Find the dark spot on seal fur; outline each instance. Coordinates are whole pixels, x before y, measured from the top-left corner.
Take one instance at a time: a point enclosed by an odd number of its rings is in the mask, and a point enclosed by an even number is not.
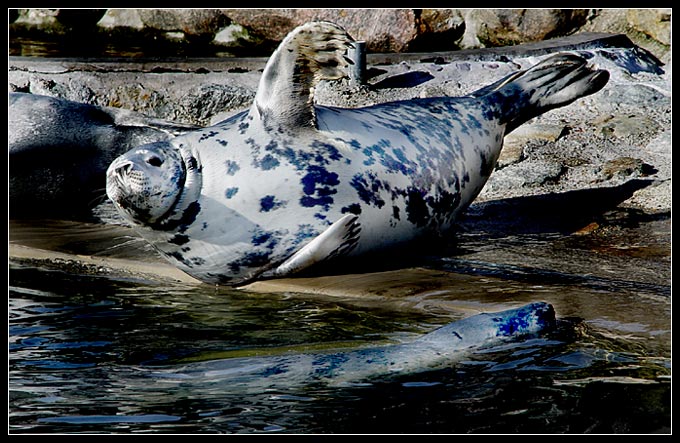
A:
[[[327,211],[333,202],[332,195],[337,193],[337,190],[331,188],[340,184],[337,173],[332,172],[328,172],[324,167],[312,165],[307,168],[307,174],[301,180],[303,187],[303,192],[307,195],[300,198],[300,204],[305,207],[322,206]]]
[[[483,177],[489,177],[491,174],[495,165],[493,160],[484,152],[480,150],[479,154],[481,159],[480,174]]]
[[[458,205],[460,202],[461,198],[459,193],[451,193],[442,189],[437,198],[430,196],[426,200],[429,207],[432,208],[432,216],[438,216],[444,219],[451,216],[453,211]]]
[[[356,203],[344,207],[340,210],[343,214],[347,213],[351,213],[356,215],[360,215],[362,211],[361,208],[360,204]]]
[[[400,220],[400,208],[397,206],[393,206],[393,212],[392,217],[397,220]]]
[[[272,210],[280,208],[285,206],[286,202],[284,201],[277,201],[276,197],[272,195],[268,195],[261,198],[260,201],[260,212],[268,212]]]
[[[357,192],[360,199],[367,204],[377,206],[375,207],[382,208],[386,202],[380,197],[379,193],[380,189],[384,187],[383,183],[372,173],[369,172],[365,174],[356,174],[351,181],[350,184]]]
[[[177,234],[169,240],[168,239],[169,243],[172,243],[178,245],[182,245],[188,243],[190,240],[188,236],[183,234]]]
[[[192,170],[196,170],[198,167],[198,163],[195,157],[192,156],[187,159],[186,164],[187,169]]]
[[[240,272],[241,267],[252,268],[257,268],[262,267],[269,264],[270,258],[270,253],[266,252],[261,252],[251,252],[246,254],[240,259],[232,262],[228,265],[231,270],[236,273]]]
[[[162,231],[171,231],[177,229],[180,233],[184,233],[192,223],[194,223],[201,209],[200,205],[196,200],[188,205],[186,209],[182,212],[182,216],[178,219],[172,219],[164,220],[163,222],[150,225],[153,229],[155,229]]]
[[[199,142],[201,142],[213,137],[219,134],[219,132],[213,130],[209,130],[209,131],[204,132],[199,139]]]
[[[263,244],[270,240],[272,238],[272,234],[270,233],[265,232],[263,233],[254,235],[251,240],[251,242],[254,246],[258,246]]]
[[[279,160],[270,154],[266,154],[261,160],[253,159],[253,165],[264,170],[270,170],[275,168],[279,166],[280,164]]]
[[[225,192],[225,196],[227,199],[231,199],[232,198],[238,193],[239,189],[238,187],[229,187],[231,188],[227,188]]]
[[[412,188],[407,191],[406,206],[407,220],[419,227],[422,227],[426,225],[429,217],[429,212],[424,197],[425,192]]]
[[[181,218],[178,222],[178,229],[181,233],[185,232],[188,227],[195,221],[201,209],[200,204],[196,201],[188,205],[188,207],[184,210]]]
[[[234,175],[240,170],[240,166],[235,162],[231,160],[228,160],[224,162],[227,169],[227,175],[233,176]]]

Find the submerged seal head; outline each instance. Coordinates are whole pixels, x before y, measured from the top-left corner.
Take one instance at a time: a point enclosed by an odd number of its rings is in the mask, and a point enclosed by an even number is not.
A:
[[[187,166],[178,149],[166,142],[158,142],[134,149],[116,159],[109,167],[107,173],[107,193],[122,214],[137,223],[147,225],[160,225],[172,215],[183,193],[187,176]]]

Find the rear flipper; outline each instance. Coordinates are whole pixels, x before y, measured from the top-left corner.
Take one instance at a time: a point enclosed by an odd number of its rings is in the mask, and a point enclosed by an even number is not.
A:
[[[609,73],[604,70],[597,70],[587,66],[587,61],[582,57],[574,54],[562,53],[551,57],[525,71],[519,72],[473,94],[479,96],[488,91],[487,96],[493,94],[497,95],[494,101],[500,105],[500,116],[501,122],[506,124],[506,134],[513,130],[530,119],[555,108],[565,106],[580,98],[593,94],[603,88],[609,80]]]

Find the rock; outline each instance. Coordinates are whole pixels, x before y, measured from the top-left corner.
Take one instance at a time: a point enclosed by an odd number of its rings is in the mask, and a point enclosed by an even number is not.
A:
[[[19,9],[13,24],[20,25],[44,30],[45,32],[61,34],[70,31],[80,31],[89,29],[95,26],[95,25],[105,13],[106,9]]]
[[[642,176],[646,176],[656,171],[653,167],[645,163],[641,159],[630,157],[619,157],[604,164],[600,170],[600,180],[603,181],[610,180],[614,178],[622,179],[627,178],[634,178]]]
[[[632,197],[623,202],[620,206],[639,209],[649,213],[661,213],[670,212],[672,207],[672,183],[671,179],[656,182],[649,186],[635,192]]]
[[[442,51],[459,49],[457,42],[462,37],[466,27],[465,21],[459,9],[423,9],[417,17],[417,29],[418,35],[408,46],[409,51],[419,51],[423,52]]]
[[[589,10],[581,9],[472,9],[467,11],[465,18],[466,31],[461,42],[461,47],[469,48],[513,45],[525,42],[539,41],[572,33],[585,23]]]
[[[138,10],[134,9],[109,9],[100,20],[97,24],[99,27],[107,29],[118,28],[128,28],[138,30],[144,29],[145,25],[141,18]]]
[[[203,35],[208,34],[212,36],[227,24],[227,19],[220,10],[214,9],[138,9],[139,17],[146,27],[163,31],[180,31],[188,35]]]
[[[591,15],[579,32],[598,32],[621,33],[626,35],[637,45],[652,52],[659,58],[664,58],[670,48],[670,29],[667,41],[665,31],[661,31],[665,23],[664,13],[654,11],[671,11],[666,9],[648,10],[618,9],[611,8],[591,10]],[[659,15],[659,24],[647,19],[646,14]],[[651,25],[657,29],[653,31],[645,27]],[[668,22],[670,28],[670,15]]]
[[[330,20],[342,26],[357,40],[366,41],[367,51],[372,52],[401,52],[408,49],[409,45],[419,33],[416,27],[416,16],[413,10],[409,9],[256,9],[225,9],[221,11],[233,21],[243,26],[264,39],[274,42],[279,42],[295,27],[309,21],[320,20]]]
[[[504,145],[496,166],[497,170],[524,160],[524,146],[531,140],[540,140],[554,142],[566,131],[566,125],[532,123],[520,126],[504,138]]]
[[[624,115],[620,116],[606,116],[603,121],[596,121],[595,123],[603,134],[619,138],[639,137],[641,135],[656,134],[660,129],[660,125],[650,118],[645,116],[631,115]]]
[[[495,170],[499,170],[511,165],[521,162],[525,158],[524,149],[525,139],[513,139],[509,135],[505,137],[504,144],[496,165]]]
[[[671,9],[630,9],[626,11],[626,16],[632,27],[665,45],[671,45]]]
[[[518,164],[511,165],[493,173],[481,193],[478,199],[480,201],[486,200],[487,196],[512,190],[516,191],[521,188],[538,188],[547,184],[556,183],[565,171],[565,168],[560,164],[555,162],[544,160],[532,160],[528,165],[522,166]]]
[[[212,43],[227,47],[241,47],[256,44],[261,44],[262,40],[251,35],[246,28],[239,24],[232,23],[219,31],[215,36]]]
[[[180,40],[174,44],[190,42],[203,52],[212,45],[224,45],[234,48],[244,47],[259,54],[269,53],[294,26],[311,20],[330,20],[343,25],[356,39],[366,41],[368,52],[416,52],[449,51],[461,48],[475,48],[534,42],[558,36],[587,32],[623,33],[631,37],[635,43],[651,51],[659,58],[665,57],[670,49],[670,33],[671,9],[402,9],[108,9],[36,9],[9,9],[10,40],[15,33],[27,29],[44,31],[46,41],[70,31],[105,40],[108,34],[113,33],[120,39],[116,45],[142,47],[160,43],[168,36]],[[247,32],[248,38],[237,28],[230,28],[231,24],[240,26]],[[92,28],[99,29],[104,35],[91,34]],[[130,35],[130,30],[139,31]]]
[[[58,19],[59,9],[19,9],[17,18],[15,19],[14,23],[47,27],[53,27],[58,25]]]

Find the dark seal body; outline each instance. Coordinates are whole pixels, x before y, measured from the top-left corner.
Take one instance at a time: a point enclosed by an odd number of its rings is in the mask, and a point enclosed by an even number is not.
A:
[[[197,129],[197,126],[172,123],[148,117],[128,110],[96,106],[59,98],[27,93],[8,93],[8,104],[9,213],[11,217],[39,216],[44,217],[79,215],[88,214],[97,198],[101,199],[107,168],[116,157],[137,146],[152,142],[170,139],[178,134]]]

